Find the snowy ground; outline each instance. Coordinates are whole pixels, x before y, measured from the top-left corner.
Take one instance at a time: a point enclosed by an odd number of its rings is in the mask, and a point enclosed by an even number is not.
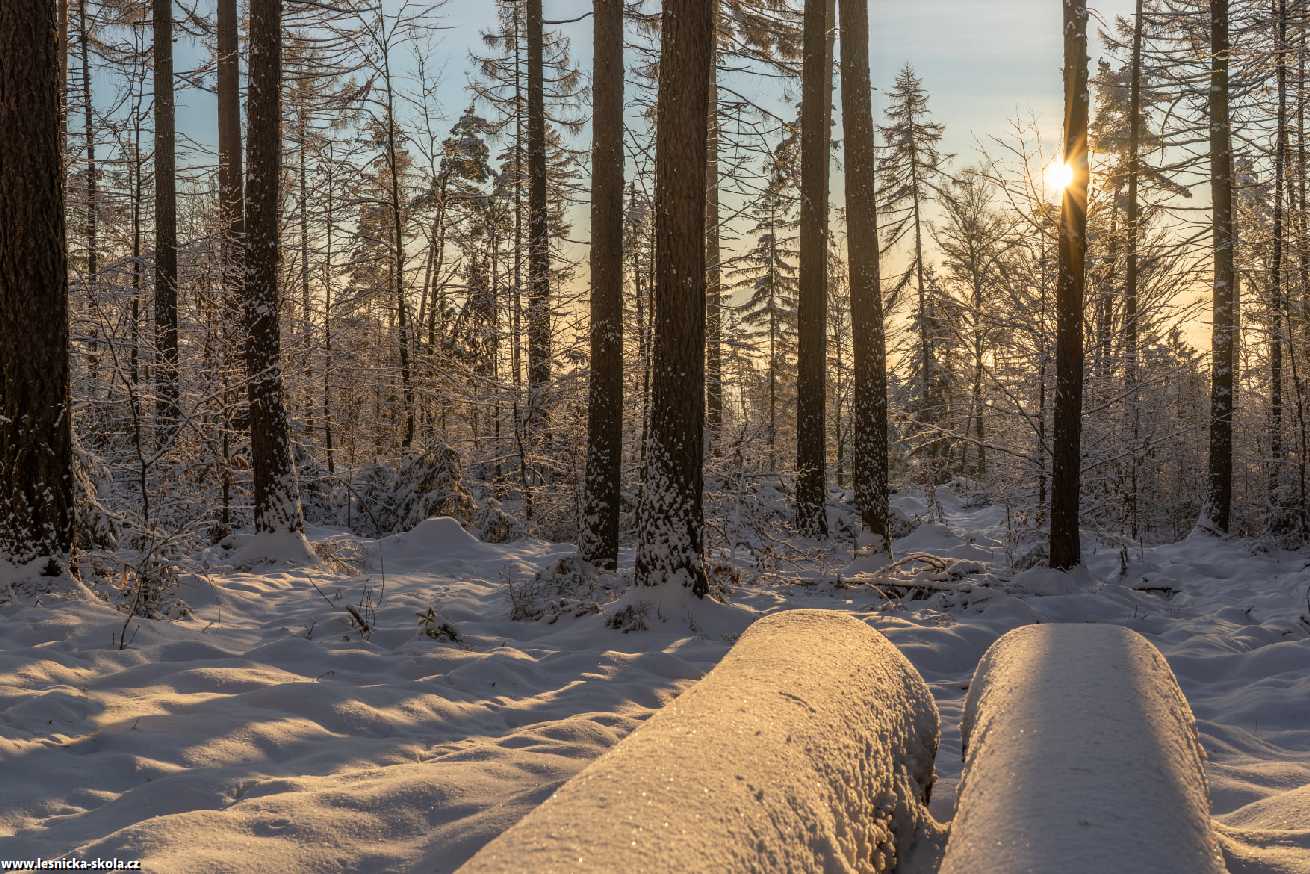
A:
[[[142,858],[148,871],[450,871],[718,661],[729,642],[690,635],[682,622],[628,635],[609,630],[597,615],[543,622],[510,622],[509,580],[525,580],[572,549],[533,541],[501,546],[480,544],[448,520],[431,520],[409,533],[374,542],[324,530],[311,538],[343,559],[307,570],[285,566],[237,570],[213,549],[209,571],[185,576],[182,594],[196,615],[188,621],[135,623],[126,650],[113,647],[124,616],[97,602],[55,600],[0,609],[0,860],[46,856]],[[860,570],[832,559],[742,582],[732,600],[760,613],[797,606],[847,610],[885,632],[929,681],[941,709],[943,733],[932,812],[949,820],[960,768],[959,719],[973,668],[988,645],[1008,629],[1034,622],[1110,622],[1139,630],[1166,654],[1196,715],[1206,752],[1214,808],[1232,872],[1310,872],[1310,628],[1302,622],[1310,583],[1310,553],[1260,552],[1250,543],[1195,539],[1123,557],[1119,549],[1099,549],[1075,581],[1039,569],[1013,575],[1003,542],[1004,512],[997,507],[971,507],[943,491],[946,524],[926,524],[897,544],[898,555],[920,551],[958,561],[951,570],[903,570],[896,578],[955,590],[890,605],[868,585],[832,582]],[[347,603],[371,626],[363,641]]]

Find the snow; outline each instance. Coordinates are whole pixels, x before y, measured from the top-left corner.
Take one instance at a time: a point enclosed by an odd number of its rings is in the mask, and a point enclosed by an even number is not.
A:
[[[239,567],[248,567],[264,564],[314,564],[318,560],[312,546],[301,531],[287,530],[264,532],[233,538],[241,543],[232,556],[233,563]]]
[[[753,624],[712,672],[476,856],[461,873],[550,872],[787,870],[797,872],[890,872],[934,826],[922,803],[931,787],[939,717],[930,692],[910,663],[882,636],[854,618],[832,611],[798,610],[775,614]]]
[[[1108,870],[1179,874],[1218,874],[1225,870],[1210,821],[1210,802],[1192,713],[1161,653],[1138,633],[1118,626],[1094,624],[1031,625],[1009,632],[987,651],[974,674],[965,707],[961,733],[967,756],[956,811],[941,868],[942,874],[1059,870],[1068,874],[1098,874]]]
[[[322,560],[314,565],[239,565],[219,546],[183,565],[180,591],[195,615],[179,621],[133,621],[126,650],[114,648],[124,615],[86,597],[0,595],[0,859],[67,853],[145,859],[147,870],[453,871],[717,664],[731,645],[731,625],[699,633],[674,618],[625,635],[606,626],[606,612],[539,622],[511,622],[509,589],[574,552],[571,546],[532,541],[481,545],[439,519],[405,535],[376,541],[324,528],[306,532]],[[1085,536],[1086,573],[1045,584],[1010,568],[1026,546],[1008,539],[1004,507],[974,506],[941,489],[945,520],[895,543],[898,558],[917,550],[947,561],[944,571],[913,562],[888,572],[893,583],[930,582],[940,590],[888,604],[873,586],[849,582],[849,545],[779,563],[776,573],[756,573],[747,563],[728,605],[747,619],[795,607],[839,610],[884,633],[925,678],[940,711],[941,737],[930,811],[939,822],[952,818],[961,766],[960,724],[967,690],[980,657],[1003,633],[1033,623],[1108,623],[1138,631],[1166,656],[1196,716],[1218,835],[1231,871],[1241,874],[1310,874],[1310,627],[1305,624],[1310,555],[1198,535],[1178,544],[1127,551]],[[418,616],[430,609],[459,633],[457,642],[425,635]],[[923,498],[901,493],[893,505],[909,517],[926,512]],[[365,641],[345,606],[353,606],[371,625]],[[631,574],[631,549],[621,552],[620,573]],[[883,564],[865,562],[858,569],[876,575]]]

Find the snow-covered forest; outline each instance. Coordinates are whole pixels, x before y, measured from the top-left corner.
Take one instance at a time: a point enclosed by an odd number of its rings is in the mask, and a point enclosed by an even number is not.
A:
[[[875,0],[0,0],[0,786],[0,870],[37,868],[40,859],[133,859],[153,871],[453,871],[710,670],[757,618],[797,607],[850,614],[887,637],[932,691],[941,731],[922,845],[898,870],[935,872],[959,794],[967,690],[982,655],[1006,631],[1037,623],[1109,623],[1140,633],[1165,657],[1195,717],[1217,844],[1230,872],[1310,873],[1310,0],[994,0],[953,3],[941,26],[968,29],[970,16],[1039,15],[1052,65],[1033,86],[1062,116],[1017,106],[982,130],[961,130],[918,61],[937,37],[925,30],[888,57],[876,36],[909,2]]]

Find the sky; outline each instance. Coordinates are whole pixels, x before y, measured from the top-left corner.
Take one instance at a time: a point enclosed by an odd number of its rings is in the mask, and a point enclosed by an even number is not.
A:
[[[946,125],[941,151],[955,155],[955,169],[979,162],[978,144],[1009,133],[1013,118],[1036,118],[1047,154],[1057,154],[1062,122],[1062,0],[870,0],[870,50],[876,117],[881,119],[883,106],[878,92],[891,85],[901,66],[912,63],[929,94],[933,119]],[[469,102],[470,52],[482,50],[480,32],[496,24],[493,0],[447,0],[440,16],[446,29],[436,36],[427,55],[429,70],[441,77],[436,96],[446,125],[453,124]],[[212,94],[189,88],[178,92],[179,129],[197,142],[211,147],[216,141],[216,111]],[[1102,51],[1098,29],[1112,25],[1115,16],[1131,17],[1135,0],[1091,0],[1091,69]],[[589,78],[591,64],[591,19],[553,27],[569,36],[575,65]],[[543,0],[546,20],[574,19],[591,10],[591,0]],[[205,65],[208,50],[183,38],[177,45],[177,69]],[[588,239],[585,203],[571,209],[574,239]],[[842,175],[838,163],[833,166],[833,206],[843,206]],[[572,253],[581,268],[575,282],[587,283],[585,249]],[[776,95],[759,94],[761,102],[782,110]],[[591,131],[581,131],[577,144],[586,150]],[[212,156],[196,156],[187,163],[212,164]],[[405,0],[382,0],[388,8],[397,8]],[[401,69],[412,68],[412,60],[401,59]],[[201,0],[202,12],[213,0]],[[759,88],[777,90],[765,81]],[[839,117],[834,134],[841,137]],[[779,114],[795,114],[795,106]]]
[[[890,85],[899,67],[912,62],[930,93],[934,116],[946,125],[945,150],[967,162],[973,158],[975,139],[1004,133],[1015,114],[1033,112],[1054,142],[1061,124],[1062,5],[1061,0],[870,0],[870,52],[875,89]],[[479,46],[479,32],[495,22],[492,0],[448,0],[442,15],[448,28],[432,46],[432,67],[445,73],[439,92],[443,111],[452,124],[467,103],[468,52]],[[192,90],[179,93],[179,126],[199,142],[212,143],[217,137],[212,95]],[[585,73],[591,68],[590,20],[558,27],[571,37],[574,59]],[[590,0],[544,0],[546,19],[571,19],[589,10]],[[1092,12],[1109,22],[1116,15],[1132,15],[1133,0],[1092,0]],[[184,42],[178,44],[178,65],[199,63],[204,49]],[[1098,53],[1093,24],[1093,66]]]

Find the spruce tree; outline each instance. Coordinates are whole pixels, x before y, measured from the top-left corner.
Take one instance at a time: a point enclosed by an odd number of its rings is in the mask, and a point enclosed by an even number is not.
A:
[[[938,434],[938,422],[943,412],[934,404],[933,391],[936,358],[929,321],[930,292],[925,279],[926,210],[939,189],[946,157],[939,150],[945,126],[930,120],[928,93],[909,63],[901,69],[887,98],[886,124],[880,128],[884,151],[879,167],[879,208],[883,254],[908,241],[909,253],[904,272],[890,280],[887,296],[895,298],[912,285],[916,293],[914,324],[917,344],[914,367],[917,378],[913,413],[919,424],[920,461],[926,482],[936,482],[943,472],[944,442]]]

